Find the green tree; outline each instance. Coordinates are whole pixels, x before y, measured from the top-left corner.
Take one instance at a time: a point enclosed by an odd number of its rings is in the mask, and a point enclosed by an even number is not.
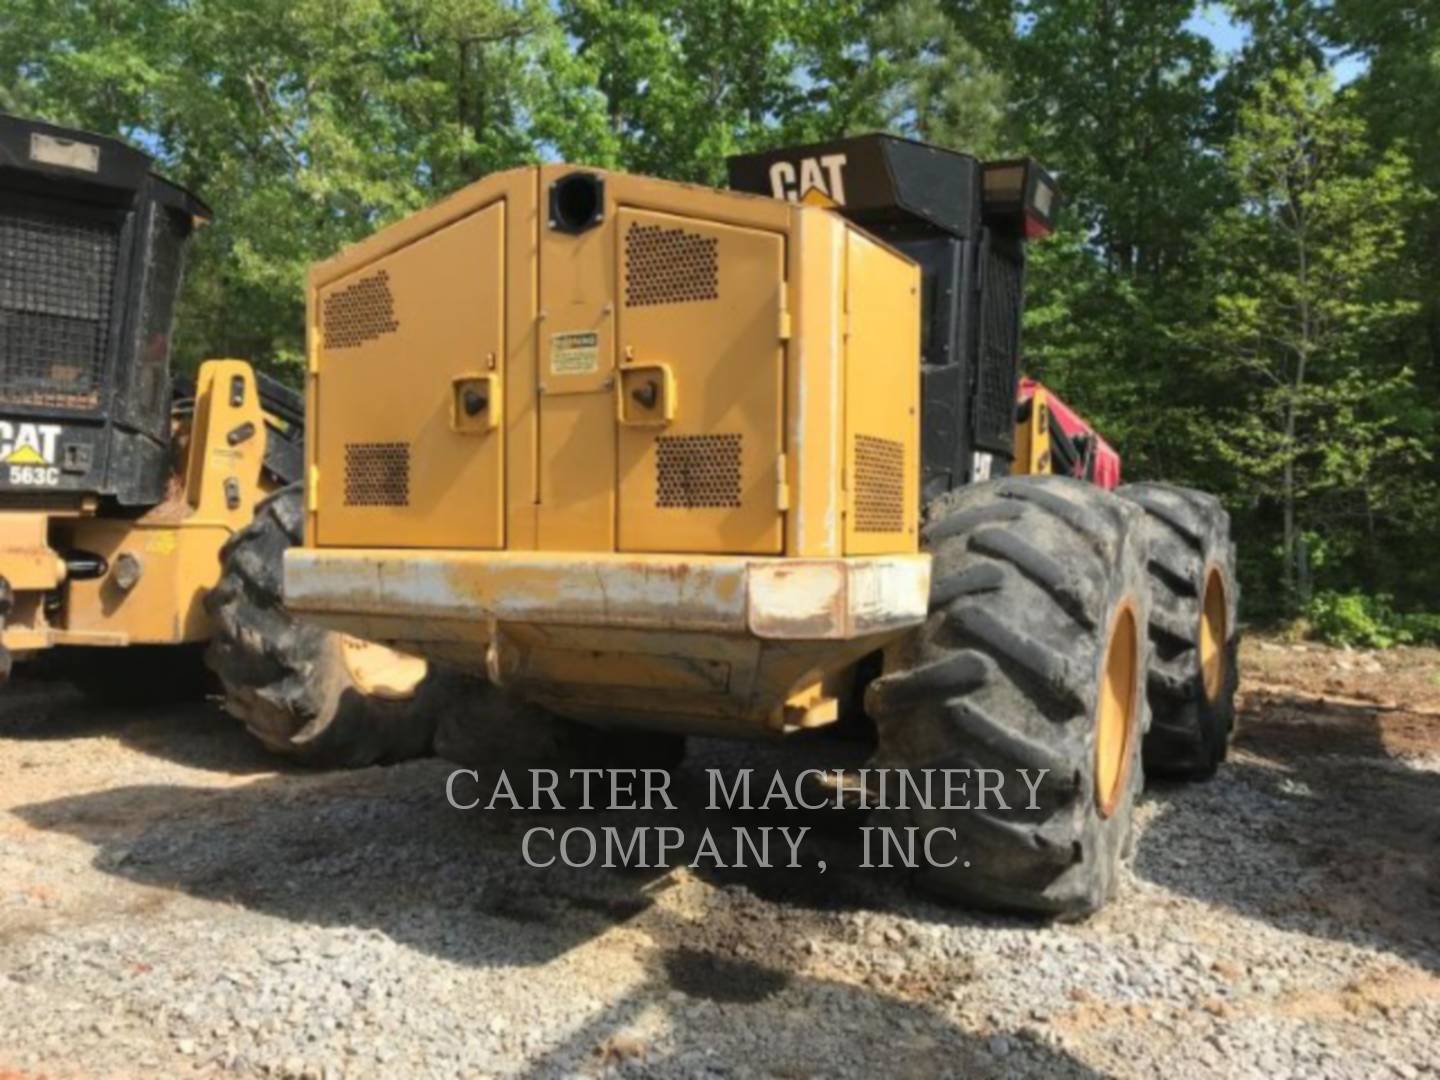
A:
[[[1211,139],[1210,88],[1220,65],[1211,43],[1186,25],[1194,5],[1187,0],[1027,0],[1016,5],[1015,22],[1025,29],[1006,41],[989,0],[971,0],[967,5],[990,15],[988,36],[1008,58],[1014,145],[1056,172],[1065,197],[1059,235],[1031,247],[1023,362],[1099,425],[1122,451],[1127,475],[1205,483],[1208,463],[1190,456],[1176,441],[1167,406],[1194,392],[1183,364],[1176,362],[1174,332],[1191,318],[1197,239],[1228,193]]]
[[[0,110],[42,116],[60,123],[84,123],[100,131],[130,134],[140,128],[148,97],[164,71],[163,50],[157,43],[168,35],[174,6],[166,0],[111,0],[101,3],[31,0],[8,0],[0,5]]]
[[[723,183],[725,158],[739,151],[885,129],[985,153],[1000,146],[1005,118],[1005,80],[981,59],[937,0],[849,0],[820,6],[799,0],[643,0],[563,0],[558,12],[571,48],[550,67],[552,92],[536,113],[535,135],[562,157],[678,179]]]
[[[1435,119],[1440,116],[1440,11],[1432,4],[1418,4],[1393,0],[1339,0],[1327,10],[1331,40],[1367,65],[1351,89],[1357,110],[1364,116],[1378,147],[1402,144],[1414,158],[1416,178],[1430,190],[1440,190],[1440,140]],[[1425,337],[1417,342],[1423,384],[1431,394],[1440,395],[1440,290],[1433,283],[1440,280],[1440,206],[1432,202],[1414,221],[1412,228],[1412,260],[1419,277],[1431,283],[1424,301],[1426,306]]]
[[[485,172],[535,157],[529,128],[531,103],[542,80],[541,60],[561,39],[548,5],[537,0],[229,0],[0,0],[0,62],[9,109],[132,139],[157,153],[161,169],[208,200],[217,214],[194,248],[177,337],[177,358],[183,367],[209,354],[247,357],[298,376],[303,330],[303,276],[308,265]]]
[[[1214,164],[1206,153],[1209,84],[1218,71],[1213,45],[1186,25],[1195,5],[1188,0],[1031,0],[1019,12],[1029,28],[1015,43],[1013,109],[1025,149],[1060,171],[1071,220],[1114,272],[1158,278],[1185,265],[1195,224],[1202,221],[1219,197]]]
[[[774,112],[783,109],[796,65],[794,28],[801,22],[798,4],[783,0],[755,0],[723,4],[678,0],[565,0],[560,6],[560,20],[575,46],[576,61],[595,82],[610,133],[600,162],[646,173],[714,183],[722,179],[724,158],[748,143],[750,136],[771,126]],[[571,77],[548,116],[567,109],[578,82]],[[562,138],[555,139],[562,158],[577,157]],[[552,122],[542,117],[542,132]]]
[[[1419,312],[1418,303],[1395,285],[1405,250],[1405,223],[1419,201],[1408,158],[1397,148],[1372,159],[1362,122],[1337,99],[1329,76],[1307,63],[1294,71],[1279,71],[1258,85],[1255,98],[1240,113],[1238,130],[1226,149],[1225,164],[1241,200],[1216,220],[1205,242],[1205,264],[1213,287],[1211,317],[1196,333],[1203,372],[1216,384],[1236,387],[1236,396],[1195,433],[1211,454],[1235,471],[1236,488],[1279,510],[1281,576],[1287,595],[1302,603],[1311,597],[1311,535],[1324,542],[1342,541],[1360,518],[1373,531],[1375,517],[1406,513],[1404,488],[1386,481],[1412,473],[1425,452],[1420,432],[1435,418],[1406,404],[1414,376],[1403,360],[1386,362],[1387,350]]]
[[[966,37],[938,0],[901,0],[875,20],[868,34],[867,46],[876,80],[878,127],[991,159],[1007,152],[1009,144],[1007,81]]]

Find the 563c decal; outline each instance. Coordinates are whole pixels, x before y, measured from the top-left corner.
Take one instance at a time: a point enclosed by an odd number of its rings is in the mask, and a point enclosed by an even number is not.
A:
[[[61,425],[0,420],[0,467],[4,467],[6,479],[10,485],[45,487],[58,485],[60,479],[60,469],[56,463],[57,444],[62,430]]]

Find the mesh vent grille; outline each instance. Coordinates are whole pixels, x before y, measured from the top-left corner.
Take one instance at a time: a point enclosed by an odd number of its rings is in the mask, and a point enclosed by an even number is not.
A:
[[[345,447],[344,503],[348,506],[407,506],[409,502],[410,448],[407,443],[395,442],[376,443],[348,443]]]
[[[904,448],[901,442],[857,434],[855,438],[855,528],[857,532],[874,533],[902,532],[905,526],[904,473]]]
[[[326,296],[323,307],[324,345],[326,349],[354,348],[399,329],[399,322],[395,315],[394,304],[387,271],[381,271]]]
[[[170,337],[183,268],[183,251],[187,230],[178,216],[157,205],[152,210],[150,229],[150,267],[146,276],[137,345],[131,403],[139,419],[158,435],[168,430],[170,419]]]
[[[718,299],[718,239],[682,230],[632,223],[626,233],[626,260],[625,303],[628,307]]]
[[[119,238],[115,225],[70,220],[37,212],[0,210],[0,401],[11,404],[90,410],[98,406],[110,341],[112,297]]]
[[[986,288],[982,296],[983,342],[975,406],[975,440],[978,447],[1008,455],[1013,445],[1015,421],[1015,403],[1020,324],[1022,309],[1022,265],[992,251],[987,261],[985,275]]]
[[[741,506],[741,461],[742,437],[736,434],[697,436],[662,436],[657,439],[657,507],[689,509],[716,508],[737,508]]]

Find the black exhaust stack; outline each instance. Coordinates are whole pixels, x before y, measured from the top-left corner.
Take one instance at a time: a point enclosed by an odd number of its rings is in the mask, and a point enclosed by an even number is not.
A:
[[[922,269],[922,493],[926,500],[966,483],[1006,472],[1013,453],[1026,240],[1049,234],[1060,199],[1054,180],[1030,159],[984,164],[972,156],[897,137],[875,134],[730,158],[729,181],[733,189],[816,205],[830,206],[916,261]]]

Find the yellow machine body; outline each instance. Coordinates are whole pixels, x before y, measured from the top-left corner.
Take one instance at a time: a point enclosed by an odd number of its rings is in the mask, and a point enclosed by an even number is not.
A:
[[[308,288],[307,543],[286,555],[286,605],[321,624],[487,674],[528,697],[577,718],[733,733],[776,731],[830,720],[846,667],[925,618],[930,558],[918,552],[919,268],[827,209],[588,169],[599,195],[593,220],[580,230],[555,228],[552,185],[578,170],[552,164],[492,175],[313,268]]]
[[[137,517],[103,516],[94,498],[63,504],[0,508],[0,575],[11,584],[13,602],[0,630],[0,646],[19,655],[59,645],[114,646],[199,642],[208,638],[211,630],[201,599],[220,577],[219,550],[227,538],[249,521],[261,490],[261,469],[265,448],[265,422],[251,366],[240,360],[212,360],[201,366],[193,416],[175,432],[176,476],[169,499]],[[66,555],[79,552],[102,559],[105,573],[69,581]]]
[[[1016,424],[1015,454],[1010,471],[1012,475],[1049,475],[1054,471],[1051,452],[1050,418],[1048,401],[1049,393],[1043,386],[1036,385],[1029,402],[1029,407],[1023,411]]]

